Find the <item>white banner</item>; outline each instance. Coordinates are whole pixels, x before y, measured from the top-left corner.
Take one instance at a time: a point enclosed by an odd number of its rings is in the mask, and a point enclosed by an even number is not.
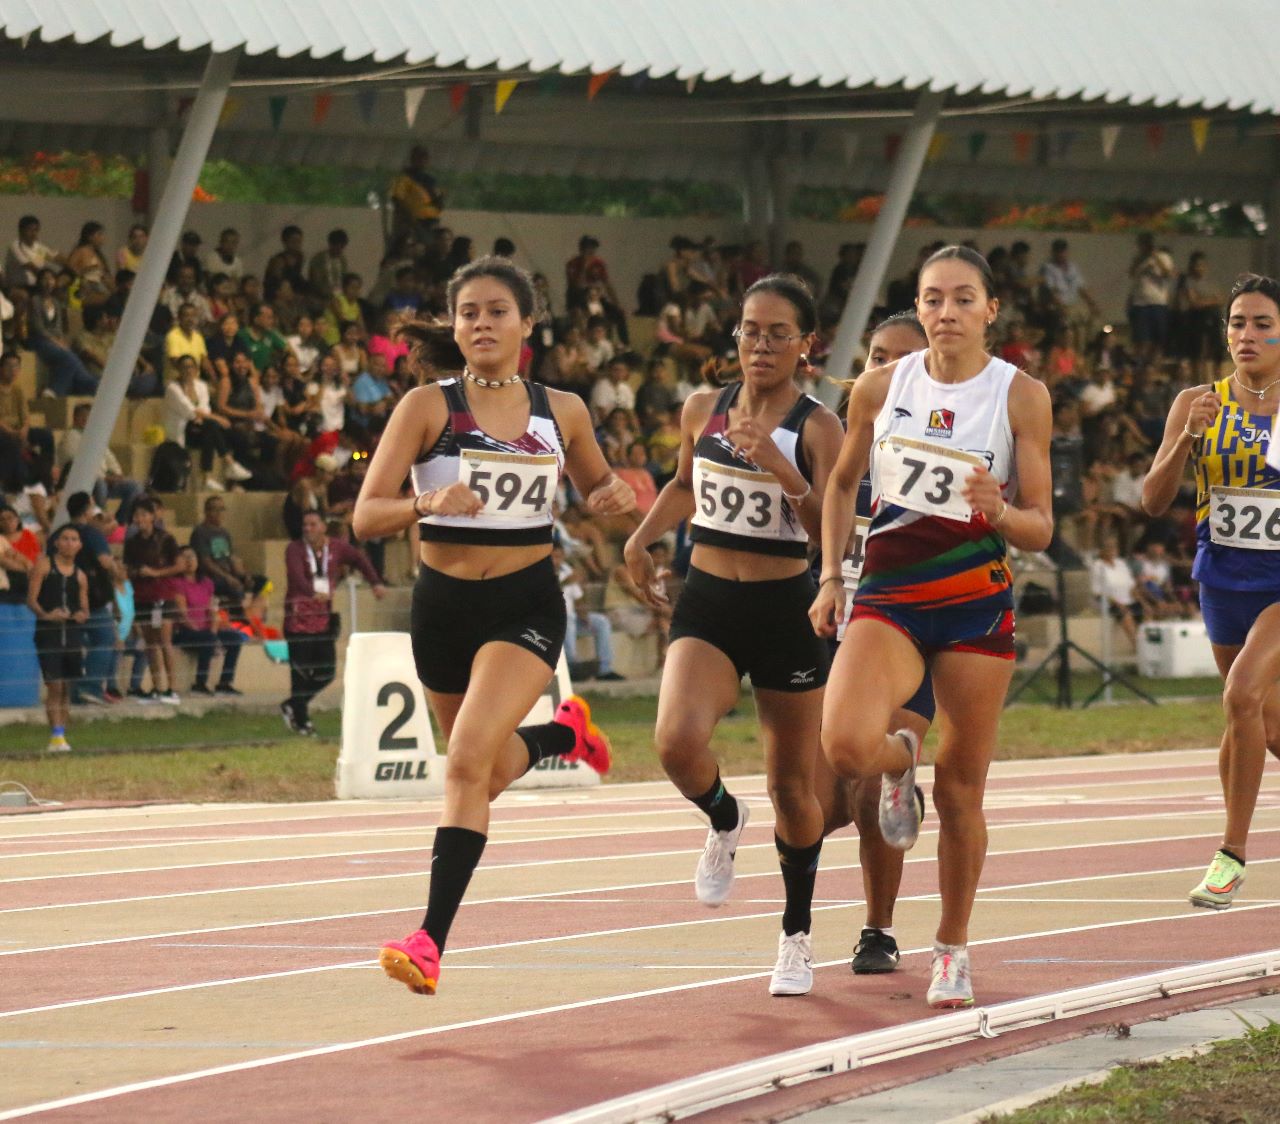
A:
[[[420,798],[439,796],[444,792],[445,758],[437,749],[424,691],[415,671],[409,634],[402,632],[355,633],[349,639],[345,662],[342,741],[336,774],[336,791],[339,799]],[[582,763],[567,764],[561,758],[549,758],[514,783],[512,788],[586,787],[600,783],[599,775]],[[566,662],[562,654],[554,677],[523,723],[530,725],[550,722],[561,700],[573,693]]]

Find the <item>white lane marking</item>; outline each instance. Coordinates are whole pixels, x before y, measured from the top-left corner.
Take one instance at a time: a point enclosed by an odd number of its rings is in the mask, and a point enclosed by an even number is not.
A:
[[[417,1029],[217,1066],[108,1088],[26,1106],[0,1113],[0,1122],[43,1112],[111,1099],[132,1093],[164,1088],[212,1077],[258,1069],[361,1049],[432,1036],[448,1032],[521,1021],[531,1018],[663,995],[715,987],[762,978],[768,972],[760,971],[686,984],[673,985],[494,1016],[441,1026]],[[1132,925],[1166,922],[1173,923],[1206,919],[1203,911],[1173,916],[1156,916],[992,938],[971,942],[970,947],[994,945]],[[847,956],[836,960],[814,964],[815,969],[846,964]],[[1239,913],[1275,907],[1252,905],[1233,908]],[[922,954],[930,948],[904,950],[903,955]]]
[[[777,917],[777,910],[767,912],[688,918],[670,922],[620,927],[567,934],[558,934],[449,949],[450,958],[470,953],[499,951],[537,945],[563,943],[711,925],[727,924]],[[146,990],[74,1000],[38,1007],[0,1011],[0,1019],[164,994],[197,990],[207,986],[222,986],[238,982],[256,982],[305,974],[312,969],[303,968],[206,982],[201,981]],[[1004,884],[989,889],[998,892],[1111,880],[1114,874],[1088,876]],[[1192,867],[1151,869],[1133,872],[1135,876],[1151,876],[1196,872],[1202,867]],[[897,898],[897,906],[909,902],[931,902],[939,900],[939,895],[935,892]],[[857,907],[863,903],[859,899],[832,905],[813,906],[814,913]],[[372,962],[363,960],[322,967],[314,970],[331,970],[356,967]],[[537,894],[491,901],[504,904],[535,899]],[[1011,899],[1019,904],[1036,903],[1039,898]],[[1250,903],[1253,908],[1268,908],[1272,902]],[[1254,860],[1256,865],[1280,862],[1279,859]],[[1186,899],[1175,899],[1181,905]]]

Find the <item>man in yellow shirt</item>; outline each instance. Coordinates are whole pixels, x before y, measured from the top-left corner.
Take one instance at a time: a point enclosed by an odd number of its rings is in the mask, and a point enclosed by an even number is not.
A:
[[[424,146],[413,146],[408,164],[392,182],[389,193],[394,209],[393,234],[411,234],[419,240],[438,223],[443,209],[444,193],[438,186],[435,179],[427,170],[429,154]]]
[[[209,358],[205,339],[196,326],[198,316],[196,305],[184,302],[178,309],[178,322],[165,336],[165,363],[167,375],[176,377],[178,360],[186,355],[196,359],[204,378],[212,385],[216,385],[218,377]]]

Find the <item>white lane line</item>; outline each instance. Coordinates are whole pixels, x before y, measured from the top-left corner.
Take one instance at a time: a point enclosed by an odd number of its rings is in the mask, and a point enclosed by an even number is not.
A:
[[[222,1065],[108,1088],[26,1106],[0,1113],[0,1121],[15,1119],[43,1112],[111,1099],[132,1093],[170,1087],[212,1077],[270,1067],[287,1063],[437,1035],[449,1032],[522,1021],[534,1017],[561,1013],[679,992],[686,992],[763,978],[768,971],[756,971],[705,981],[655,988],[494,1016],[435,1027],[422,1028]],[[1202,912],[1171,916],[1163,915],[990,938],[971,942],[970,947],[1003,944],[1124,926],[1165,922],[1173,923],[1205,919]],[[846,964],[847,956],[837,960],[814,964],[815,969]],[[1232,907],[1238,913],[1275,907],[1266,905]],[[929,948],[905,950],[903,956],[928,952]]]
[[[421,869],[384,874],[366,874],[243,886],[215,887],[205,889],[0,909],[0,915],[48,910],[157,901],[208,895],[219,895],[316,886],[367,882],[420,876]],[[407,848],[370,852],[342,852],[319,856],[297,856],[291,859],[233,860],[187,866],[142,868],[128,870],[25,877],[0,880],[2,884],[177,871],[313,859],[421,852],[426,848]],[[1137,816],[1100,817],[1084,821],[1068,819],[1013,821],[989,823],[989,830],[1062,825],[1066,823],[1180,819],[1218,814],[1215,809],[1189,813],[1171,812]],[[480,870],[501,870],[532,866],[670,857],[685,854],[684,850],[628,854],[614,854],[500,864],[482,865]],[[696,823],[687,828],[667,828],[617,834],[667,834],[687,830],[704,831],[706,826]],[[1150,842],[1183,841],[1202,837],[1203,832],[1187,835],[1164,836],[1146,840]],[[856,836],[846,834],[834,836],[828,846],[851,844]],[[773,820],[755,819],[750,826],[757,829],[772,826]],[[1254,827],[1252,833],[1258,835],[1280,830],[1276,828]],[[771,848],[773,844],[747,844],[741,850]],[[937,828],[920,832],[921,839],[937,836]],[[1145,842],[1139,838],[1128,843]],[[991,852],[996,855],[1015,852]]]
[[[472,953],[501,951],[514,948],[659,932],[668,930],[776,918],[777,910],[764,912],[687,918],[675,921],[544,936],[449,949],[450,958]],[[304,975],[313,969],[304,968],[212,981],[202,981],[153,989],[69,1001],[37,1007],[0,1011],[0,1019],[165,994],[198,990],[208,987]],[[1112,880],[1113,874],[1011,883],[989,888],[995,893]],[[1193,867],[1151,869],[1133,872],[1135,876],[1153,876],[1196,872],[1203,869],[1198,865]],[[815,913],[856,907],[864,903],[858,898],[846,902],[814,906]],[[900,897],[896,903],[938,901],[941,897],[935,892]],[[493,899],[475,904],[530,902],[540,895],[524,895],[517,897]],[[320,967],[316,971],[360,967],[373,961],[361,960]],[[1009,899],[1019,904],[1038,903],[1037,898]],[[1250,904],[1252,908],[1266,908],[1276,904],[1269,901]],[[1255,865],[1280,862],[1280,859],[1254,860]],[[649,883],[640,886],[664,886],[672,883]],[[606,892],[631,887],[609,887]],[[1185,899],[1175,899],[1178,904],[1185,904]],[[198,943],[187,947],[206,947]]]

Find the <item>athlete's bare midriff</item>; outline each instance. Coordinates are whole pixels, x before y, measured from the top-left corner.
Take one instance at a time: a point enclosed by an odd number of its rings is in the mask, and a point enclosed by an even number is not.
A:
[[[552,550],[550,543],[537,543],[526,546],[490,546],[435,542],[421,542],[420,547],[420,560],[429,567],[459,580],[480,580],[500,577],[526,568],[549,556]]]
[[[809,570],[809,561],[805,558],[767,555],[697,542],[692,549],[691,565],[701,571],[723,579],[746,582],[779,580],[793,577]]]

